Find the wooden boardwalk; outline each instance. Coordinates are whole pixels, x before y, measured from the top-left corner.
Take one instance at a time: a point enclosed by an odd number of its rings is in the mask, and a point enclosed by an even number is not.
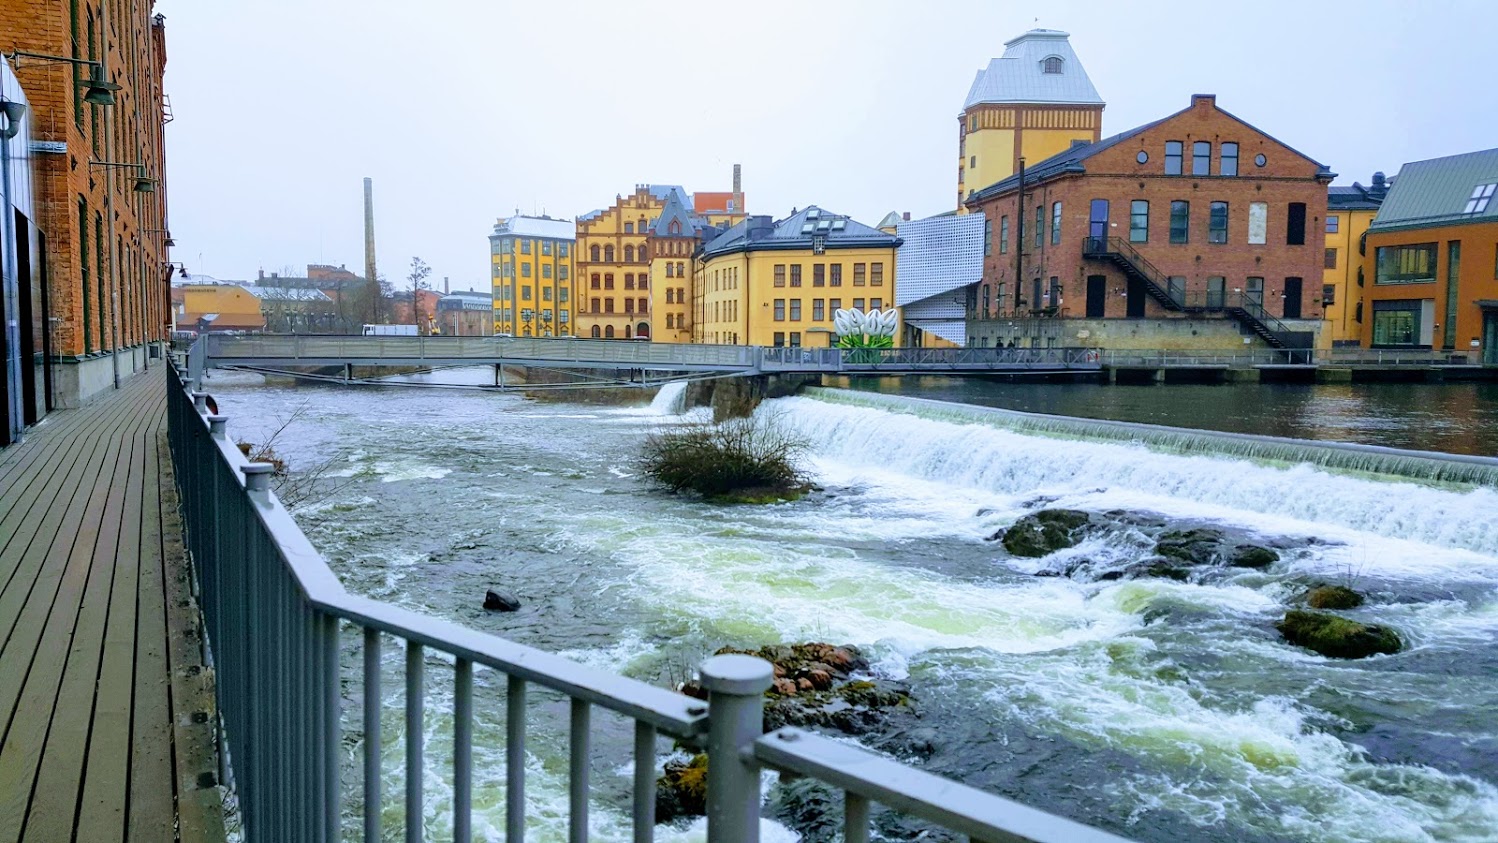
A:
[[[164,369],[156,367],[81,409],[56,412],[28,432],[24,443],[0,451],[0,841],[222,841],[224,829],[209,722],[213,716],[211,671],[202,668],[195,603],[191,600],[166,434]]]

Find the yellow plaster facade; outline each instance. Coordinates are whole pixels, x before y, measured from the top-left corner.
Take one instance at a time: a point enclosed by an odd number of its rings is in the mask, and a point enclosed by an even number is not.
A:
[[[617,197],[612,207],[577,220],[578,255],[576,263],[577,336],[599,338],[654,338],[655,333],[652,321],[651,256],[648,247],[650,225],[665,205],[661,189],[639,184],[633,194]]]
[[[570,337],[574,330],[574,311],[573,268],[575,246],[572,223],[543,217],[517,216],[499,221],[490,237],[494,308],[494,333],[530,337]]]
[[[1338,343],[1358,344],[1364,328],[1361,321],[1364,284],[1358,283],[1364,262],[1362,250],[1363,238],[1377,213],[1377,209],[1349,209],[1331,208],[1326,215],[1325,265],[1322,292],[1324,311],[1324,324],[1318,340],[1318,347],[1329,348]]]
[[[1068,149],[1075,141],[1094,142],[1101,139],[1102,105],[998,105],[980,104],[965,110],[960,120],[958,197],[960,214],[968,212],[962,203],[971,191],[976,191],[1005,179],[1017,172],[1019,159],[1034,164]]]
[[[713,344],[826,347],[834,342],[833,314],[838,308],[885,309],[895,306],[895,246],[884,247],[830,248],[818,255],[811,248],[738,251],[702,260],[697,271],[702,290],[695,302],[695,341]]]

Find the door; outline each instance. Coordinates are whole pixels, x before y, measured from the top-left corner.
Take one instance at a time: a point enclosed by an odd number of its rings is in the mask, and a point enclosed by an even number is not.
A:
[[[1246,301],[1258,306],[1262,306],[1263,300],[1263,289],[1264,283],[1262,277],[1249,277],[1246,282],[1244,297]]]
[[[1085,310],[1086,318],[1104,318],[1106,301],[1107,280],[1105,276],[1099,275],[1090,275],[1087,279]]]
[[[1483,364],[1488,365],[1498,365],[1498,311],[1492,310],[1486,310],[1483,314]]]
[[[1283,312],[1283,318],[1290,319],[1300,319],[1302,314],[1302,278],[1292,277],[1285,280]]]
[[[1105,199],[1093,199],[1090,204],[1089,227],[1089,237],[1101,244],[1106,241],[1109,234],[1109,201]]]
[[[1147,295],[1143,281],[1132,277],[1128,281],[1126,296],[1126,318],[1144,318]]]

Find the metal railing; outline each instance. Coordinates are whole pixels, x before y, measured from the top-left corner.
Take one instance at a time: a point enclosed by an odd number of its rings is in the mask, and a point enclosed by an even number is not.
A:
[[[1122,237],[1089,237],[1084,238],[1083,253],[1085,257],[1115,257],[1129,263],[1150,289],[1151,293],[1167,307],[1174,303],[1174,309],[1180,309],[1182,305],[1176,298],[1181,291],[1171,288],[1169,278]]]
[[[962,348],[919,348],[857,349],[844,351],[842,371],[847,372],[876,371],[885,369],[907,371],[973,371],[1037,369],[1041,370],[1062,369],[1095,370],[1101,367],[1098,349],[1074,347],[1034,348],[966,347]]]
[[[1387,368],[1392,367],[1480,367],[1481,363],[1468,354],[1450,351],[1378,349],[1267,349],[1246,347],[1242,349],[1103,349],[1100,353],[1102,365],[1109,367],[1150,366],[1169,367],[1242,367],[1286,365]]]
[[[761,368],[768,371],[836,371],[841,368],[846,352],[839,348],[817,348],[794,346],[792,347],[767,347],[762,349],[761,360]]]
[[[205,631],[204,647],[215,673],[221,738],[233,751],[219,754],[225,780],[236,785],[247,841],[335,841],[342,838],[342,730],[358,732],[362,756],[362,840],[382,840],[381,725],[381,652],[389,638],[405,645],[405,840],[421,841],[424,834],[425,650],[443,653],[453,658],[452,838],[464,842],[472,837],[473,670],[479,665],[506,675],[506,841],[524,841],[527,689],[534,684],[569,697],[569,842],[588,840],[590,725],[594,706],[616,712],[635,721],[632,815],[634,843],[650,843],[654,835],[657,745],[660,734],[706,750],[710,759],[707,789],[707,836],[710,843],[756,843],[759,833],[760,773],[767,769],[813,777],[845,790],[847,841],[867,842],[871,800],[983,841],[1122,843],[1122,838],[902,765],[840,742],[791,728],[762,736],[764,693],[772,683],[773,667],[761,659],[738,655],[714,656],[700,666],[707,702],[583,665],[524,645],[347,592],[269,487],[271,465],[249,462],[226,433],[227,417],[205,413],[205,393],[192,391],[176,363],[167,367],[170,445]],[[362,642],[362,671],[350,681],[362,697],[362,729],[343,722],[341,649],[351,637]]]

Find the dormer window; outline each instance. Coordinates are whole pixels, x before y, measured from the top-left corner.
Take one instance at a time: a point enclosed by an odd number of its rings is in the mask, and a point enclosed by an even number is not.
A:
[[[1058,56],[1051,56],[1044,59],[1042,63],[1043,67],[1043,73],[1048,74],[1061,74],[1063,71],[1063,59]]]
[[[1476,186],[1465,207],[1464,213],[1469,214],[1482,213],[1486,211],[1495,193],[1498,189],[1498,183],[1490,183]]]

